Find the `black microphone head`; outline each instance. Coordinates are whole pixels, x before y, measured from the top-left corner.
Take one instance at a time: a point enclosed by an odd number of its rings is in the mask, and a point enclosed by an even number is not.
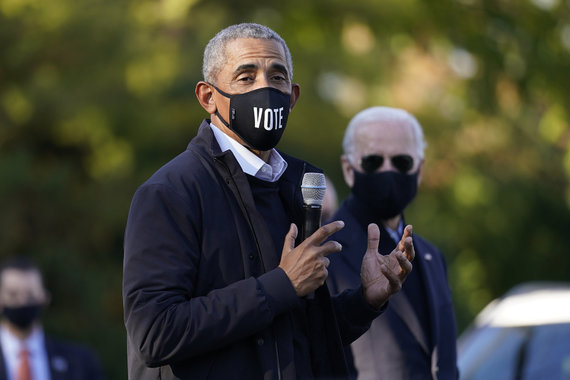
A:
[[[308,172],[304,174],[301,186],[301,190],[304,203],[308,205],[322,205],[325,194],[326,188],[326,181],[324,173]]]

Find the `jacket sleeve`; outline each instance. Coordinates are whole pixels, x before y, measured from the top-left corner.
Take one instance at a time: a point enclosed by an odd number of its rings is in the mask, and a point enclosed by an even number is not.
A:
[[[221,288],[197,295],[197,282],[207,282],[207,276],[216,276],[218,267],[200,271],[201,249],[201,233],[199,199],[192,200],[181,196],[164,184],[148,184],[142,186],[133,197],[125,234],[123,281],[123,295],[125,323],[130,342],[148,366],[159,366],[208,352],[234,343],[266,328],[277,315],[294,306],[299,300],[286,274],[279,267],[256,278],[241,279]],[[231,251],[223,254],[239,254]],[[220,223],[226,222],[221,215]]]
[[[337,295],[332,297],[333,304],[343,345],[348,345],[358,338],[369,329],[372,320],[382,314],[388,305],[387,301],[380,310],[376,310],[369,306],[364,298],[362,287],[354,289],[348,289]]]

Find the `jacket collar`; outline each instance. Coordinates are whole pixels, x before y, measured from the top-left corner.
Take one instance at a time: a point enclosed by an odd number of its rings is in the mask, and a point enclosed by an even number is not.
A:
[[[279,151],[279,154],[284,158],[288,165],[286,170],[278,181],[280,192],[286,208],[290,213],[291,219],[297,223],[302,222],[302,206],[303,202],[300,188],[303,176],[305,172],[322,172],[322,170],[306,162]],[[198,152],[206,159],[210,159],[219,160],[224,163],[232,176],[241,176],[245,175],[231,151],[222,152],[220,147],[209,125],[210,119],[204,119],[199,128],[196,137],[189,143],[188,148]]]

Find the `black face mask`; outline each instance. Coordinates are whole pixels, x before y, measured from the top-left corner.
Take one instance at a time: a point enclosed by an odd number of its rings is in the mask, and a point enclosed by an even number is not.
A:
[[[4,306],[2,311],[5,318],[13,324],[18,327],[22,329],[26,329],[30,327],[34,321],[39,318],[42,310],[42,305],[38,304],[33,304],[17,307],[8,307]]]
[[[391,171],[367,174],[358,172],[353,167],[354,177],[354,184],[351,190],[355,197],[368,207],[382,220],[386,220],[401,214],[404,209],[413,199],[417,192],[417,183],[418,173],[411,174],[407,174]]]
[[[271,87],[260,88],[243,94],[228,94],[220,90],[215,86],[212,85],[220,94],[230,99],[230,119],[229,124],[216,109],[216,114],[221,121],[230,129],[234,132],[246,143],[249,148],[257,150],[266,151],[275,147],[280,140],[285,129],[288,117],[290,105],[290,95]]]

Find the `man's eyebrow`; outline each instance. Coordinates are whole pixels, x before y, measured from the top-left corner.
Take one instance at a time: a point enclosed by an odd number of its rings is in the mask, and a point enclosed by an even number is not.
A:
[[[237,67],[234,71],[234,75],[237,75],[242,72],[254,69],[257,69],[258,66],[255,64],[248,63],[250,64],[243,64]],[[289,77],[289,74],[286,66],[282,64],[278,63],[274,63],[269,67],[273,70],[276,70],[285,74]]]
[[[257,65],[253,64],[242,64],[234,70],[234,75],[241,73],[241,72],[253,69],[257,69]]]
[[[287,70],[286,66],[283,65],[279,63],[274,63],[271,65],[271,69],[274,69],[279,71],[289,76],[288,70]]]

